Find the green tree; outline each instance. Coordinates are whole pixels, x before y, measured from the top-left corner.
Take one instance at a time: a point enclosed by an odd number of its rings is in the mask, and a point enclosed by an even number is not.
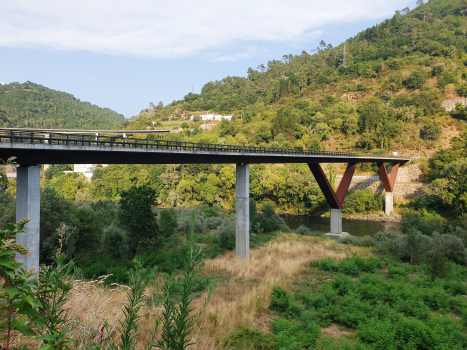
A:
[[[155,216],[152,211],[152,207],[155,203],[155,191],[151,188],[147,186],[133,187],[120,193],[121,198],[119,202],[120,206],[120,210],[118,215],[121,226],[125,228],[128,234],[129,248],[132,255],[135,256],[140,245],[146,242],[158,242],[159,238],[159,230]]]
[[[216,200],[218,200],[220,192],[220,187],[219,189],[220,182],[219,178],[214,174],[209,174],[206,182],[202,187],[200,193],[200,199],[205,202],[209,204],[213,204]]]
[[[40,260],[43,264],[53,257],[54,257],[59,245],[57,233],[57,229],[63,224],[67,227],[68,233],[72,232],[77,223],[76,216],[76,205],[71,201],[66,199],[55,190],[49,187],[44,187],[41,192],[40,205]]]
[[[178,218],[176,210],[173,207],[168,209],[164,209],[159,212],[158,220],[160,232],[162,237],[167,238],[171,236],[175,233],[178,228]]]
[[[128,251],[128,242],[127,237],[124,231],[118,227],[114,226],[107,226],[103,231],[101,243],[106,253],[114,259],[118,259],[122,258],[126,256]]]
[[[449,163],[442,172],[442,177],[433,181],[430,187],[430,192],[434,195],[442,199],[445,203],[449,205],[453,212],[458,214],[463,215],[467,204],[467,158],[462,158]]]
[[[441,135],[442,132],[441,128],[437,125],[430,123],[431,124],[426,124],[420,131],[420,137],[424,140],[433,141],[437,141]]]
[[[459,12],[464,18],[467,13],[467,2],[466,0],[462,0],[459,8]]]
[[[418,89],[424,86],[426,81],[426,74],[424,71],[420,70],[414,70],[407,78],[403,83],[407,88],[412,89]]]

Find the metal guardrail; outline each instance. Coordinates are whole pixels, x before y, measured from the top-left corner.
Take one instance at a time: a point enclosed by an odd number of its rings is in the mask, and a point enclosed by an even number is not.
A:
[[[84,146],[90,146],[128,148],[166,149],[171,150],[187,150],[230,153],[271,154],[310,155],[352,157],[361,157],[376,156],[372,154],[360,154],[353,152],[320,151],[297,149],[271,148],[263,147],[245,146],[199,143],[172,141],[130,138],[107,136],[100,136],[76,134],[60,134],[14,130],[0,130],[0,142],[14,143]],[[384,156],[384,158],[398,158],[398,156]]]

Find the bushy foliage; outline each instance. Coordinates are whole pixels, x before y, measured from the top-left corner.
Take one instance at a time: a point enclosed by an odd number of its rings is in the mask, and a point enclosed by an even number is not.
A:
[[[102,247],[111,258],[116,259],[120,259],[127,256],[128,252],[128,239],[124,231],[118,227],[112,226],[108,226],[103,230],[102,241]]]
[[[375,239],[373,237],[366,235],[362,237],[359,242],[359,245],[365,247],[374,246],[375,244]]]
[[[167,238],[171,236],[175,233],[178,228],[178,216],[176,211],[173,207],[168,209],[164,209],[160,211],[159,210],[158,221],[160,233],[162,237]]]
[[[135,255],[139,246],[144,242],[158,242],[160,233],[157,221],[152,211],[152,207],[155,202],[155,194],[154,190],[147,186],[132,187],[127,191],[121,193],[119,217],[120,225],[126,229],[128,236],[129,246],[131,254]]]
[[[296,233],[298,234],[307,236],[311,235],[311,231],[308,227],[304,225],[301,225],[297,228]]]
[[[261,350],[273,350],[277,349],[277,344],[274,335],[270,333],[265,333],[260,331],[256,329],[252,329],[246,326],[242,326],[238,330],[231,332],[225,344],[226,347],[233,350],[239,350],[251,348]]]
[[[430,235],[425,235],[420,231],[413,227],[409,227],[405,234],[395,231],[378,232],[375,236],[376,246],[379,251],[389,253],[399,259],[414,262],[426,261],[431,266],[436,262],[435,255],[439,261],[446,259],[457,262],[463,262],[467,253],[465,247],[462,237],[463,230],[456,231],[462,236],[460,237],[454,234],[440,234],[435,231]]]
[[[442,132],[441,128],[437,125],[431,124],[426,124],[420,131],[420,137],[424,140],[433,141],[437,141],[440,137]]]
[[[444,231],[440,217],[436,215],[428,215],[430,214],[423,215],[418,212],[408,212],[402,216],[400,229],[402,233],[408,233],[410,229],[414,229],[419,231],[425,235],[430,235],[434,232],[443,233]]]
[[[403,83],[407,88],[412,89],[419,89],[424,86],[427,78],[425,72],[421,70],[416,70],[411,73]]]
[[[383,206],[383,201],[382,196],[375,193],[369,189],[365,189],[363,190],[359,190],[351,191],[346,197],[344,201],[343,207],[343,211],[347,213],[366,213],[374,211],[378,211],[382,210]]]
[[[220,232],[219,237],[219,245],[223,248],[228,250],[232,250],[235,248],[236,240],[236,226],[235,222],[226,222]]]
[[[459,280],[452,274],[439,275],[432,281],[431,271],[421,266],[398,263],[392,260],[386,260],[384,264],[381,260],[373,256],[373,262],[367,262],[371,259],[354,258],[344,260],[338,264],[352,272],[348,276],[338,275],[327,268],[327,273],[332,273],[332,281],[322,284],[318,293],[304,289],[299,292],[299,298],[320,323],[328,325],[332,323],[356,329],[356,348],[369,349],[408,348],[463,348],[467,343],[467,337],[463,333],[461,324],[448,315],[451,310],[457,314],[464,315],[464,308],[467,304],[460,301],[457,296],[467,289],[465,282]],[[320,269],[329,264],[329,259],[320,261],[318,265]],[[461,269],[465,275],[466,268],[458,266],[457,270]],[[367,273],[362,273],[365,265]],[[385,265],[385,270],[379,270]],[[412,279],[407,277],[412,273]],[[357,269],[361,272],[356,274]]]
[[[359,245],[360,240],[356,237],[351,235],[343,237],[342,237],[337,240],[338,243],[350,245],[355,245],[355,246]]]

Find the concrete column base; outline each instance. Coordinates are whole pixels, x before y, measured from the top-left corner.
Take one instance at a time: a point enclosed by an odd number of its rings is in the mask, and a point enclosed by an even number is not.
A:
[[[17,185],[16,208],[16,220],[17,222],[28,217],[31,221],[25,225],[25,233],[20,233],[17,237],[16,242],[28,249],[31,255],[26,255],[16,254],[16,261],[20,262],[25,264],[28,270],[34,268],[38,271],[39,265],[40,231],[40,166],[19,166],[17,169]]]
[[[331,238],[336,239],[341,238],[349,235],[350,234],[346,232],[342,232],[342,209],[331,209],[330,224],[331,231],[330,232],[323,235],[323,237]]]
[[[385,215],[389,216],[390,215],[393,213],[393,192],[385,192]]]
[[[237,164],[236,169],[236,259],[249,259],[249,207],[249,164]]]

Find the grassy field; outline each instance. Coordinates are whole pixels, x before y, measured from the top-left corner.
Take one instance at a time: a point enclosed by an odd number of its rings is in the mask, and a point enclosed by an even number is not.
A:
[[[352,254],[368,255],[367,249],[356,247],[339,245],[334,241],[311,237],[300,236],[293,234],[284,234],[264,245],[251,250],[249,260],[236,260],[234,251],[221,256],[207,260],[202,275],[209,279],[214,288],[211,300],[193,333],[194,340],[200,342],[190,349],[224,349],[223,345],[229,338],[231,332],[237,330],[239,325],[248,325],[268,331],[268,322],[272,316],[269,307],[273,286],[287,286],[295,279],[306,273],[311,262],[329,258],[342,259]],[[103,288],[103,278],[92,281],[75,281],[72,296],[66,307],[72,320],[70,325],[71,335],[82,344],[95,337],[99,339],[98,335],[105,321],[114,326],[122,316],[121,309],[126,302],[125,287]],[[146,340],[144,335],[149,333],[155,319],[160,312],[160,307],[151,300],[156,291],[147,289],[148,303],[143,309],[144,319],[141,331],[142,337],[138,340],[142,343]],[[195,306],[199,309],[206,296],[206,290],[200,291]]]
[[[236,260],[234,251],[206,260],[202,273],[197,280],[193,313],[198,312],[206,299],[208,286],[213,289],[211,300],[191,334],[196,344],[188,348],[195,350],[207,349],[252,350],[354,349],[465,349],[467,345],[465,330],[467,315],[467,267],[448,261],[444,278],[434,278],[430,273],[430,266],[424,263],[414,264],[405,263],[385,253],[378,253],[374,247],[361,247],[321,238],[291,234],[278,234],[275,239],[261,243],[251,250],[249,260]],[[69,335],[78,342],[72,348],[85,348],[90,339],[97,345],[105,342],[108,335],[103,331],[105,322],[115,327],[123,319],[122,308],[127,302],[127,286],[112,284],[104,287],[106,275],[94,280],[76,280],[66,307],[69,317]],[[157,318],[162,312],[156,287],[146,290],[146,302],[140,313],[143,318],[137,349],[142,349]],[[38,342],[27,341],[20,336],[14,338],[16,347],[38,348]],[[163,283],[160,275],[157,282],[156,286]]]

